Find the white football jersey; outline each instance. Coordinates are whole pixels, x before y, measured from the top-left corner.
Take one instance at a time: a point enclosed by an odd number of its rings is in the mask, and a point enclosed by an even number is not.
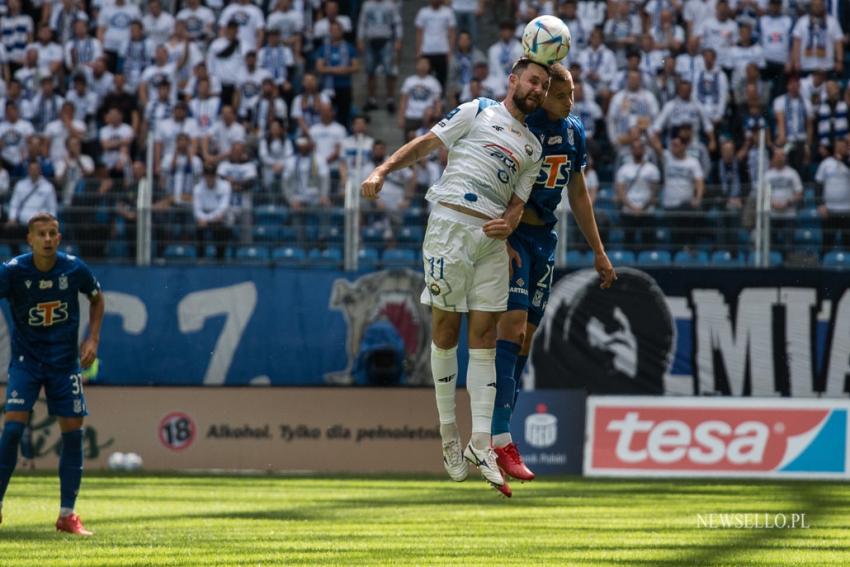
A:
[[[482,213],[491,218],[501,217],[513,194],[527,201],[541,164],[542,146],[526,126],[514,119],[503,104],[484,98],[478,98],[457,107],[430,130],[449,148],[448,163],[442,176],[428,191],[426,197],[428,201],[460,206]]]

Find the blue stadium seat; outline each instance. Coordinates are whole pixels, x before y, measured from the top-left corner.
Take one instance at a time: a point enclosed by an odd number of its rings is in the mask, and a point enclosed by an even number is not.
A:
[[[264,243],[276,242],[280,240],[280,235],[281,227],[273,225],[259,224],[253,228],[253,238],[255,242]]]
[[[402,226],[397,235],[397,239],[399,243],[408,244],[417,244],[421,243],[424,237],[424,229],[420,226]]]
[[[803,192],[803,207],[809,208],[816,207],[816,193],[815,189],[811,188],[806,188]]]
[[[298,238],[298,234],[296,229],[290,227],[284,226],[286,227],[279,227],[279,241],[283,243],[292,243],[296,242]]]
[[[769,267],[778,267],[782,266],[784,260],[782,252],[775,250],[771,250],[769,257]]]
[[[826,267],[846,269],[850,269],[850,251],[846,250],[832,250],[825,255],[823,259],[823,265]]]
[[[795,229],[793,234],[795,247],[801,250],[816,252],[820,250],[823,239],[823,234],[821,228],[802,228],[798,229]]]
[[[329,247],[331,248],[321,249],[313,248],[308,254],[308,262],[311,267],[320,268],[337,268],[341,266],[343,262],[343,258],[342,249],[335,247]]]
[[[163,258],[170,260],[191,260],[196,258],[196,250],[194,246],[179,244],[171,244],[165,247],[163,254]]]
[[[403,218],[404,225],[409,226],[420,226],[426,224],[427,211],[420,207],[410,207],[405,212]]]
[[[566,260],[568,268],[578,268],[589,267],[593,265],[593,258],[592,253],[588,253],[578,250],[569,250],[566,256]]]
[[[11,246],[7,244],[3,243],[4,244],[0,244],[0,261],[5,261],[13,257],[13,252]]]
[[[380,254],[377,248],[366,247],[368,248],[361,248],[358,253],[358,267],[360,268],[373,269],[380,263]]]
[[[369,226],[362,229],[362,239],[365,243],[370,244],[382,244],[385,242],[384,235],[384,231],[381,229],[373,226]]]
[[[286,208],[274,205],[263,205],[255,208],[254,211],[254,222],[256,225],[271,226],[280,226],[284,224],[288,218],[289,212]]]
[[[821,224],[821,217],[816,208],[814,207],[809,207],[801,210],[797,213],[797,226],[801,228],[820,228]]]
[[[736,232],[737,243],[739,247],[747,247],[750,245],[752,236],[751,232],[747,229],[739,228]]]
[[[79,247],[71,242],[66,244],[61,244],[58,250],[64,252],[69,255],[79,256]]]
[[[711,264],[716,267],[740,267],[745,265],[746,260],[743,255],[735,256],[730,250],[716,250],[711,257]]]
[[[264,246],[245,245],[237,248],[235,256],[238,262],[257,264],[268,263],[270,259],[270,253],[268,248]]]
[[[275,248],[272,252],[272,260],[277,264],[287,266],[300,266],[306,261],[306,253],[303,248],[296,246],[282,246]]]
[[[107,258],[130,258],[131,254],[131,249],[128,242],[123,240],[109,240],[106,244],[105,250]]]
[[[327,243],[333,243],[338,244],[344,242],[344,229],[342,225],[334,225],[328,227],[322,231],[320,240]]]
[[[616,228],[612,228],[608,233],[606,240],[606,244],[615,245],[622,245],[625,240],[625,233],[623,229]]]
[[[674,266],[685,267],[705,267],[709,265],[709,256],[707,252],[703,250],[695,250],[691,251],[685,250],[681,250],[676,253],[673,259]]]
[[[597,193],[596,203],[613,203],[615,198],[615,193],[613,189],[610,185],[605,184],[601,186]]]
[[[663,250],[646,250],[641,252],[640,252],[637,258],[637,264],[644,266],[669,266],[672,261],[670,252]]]
[[[625,250],[613,250],[608,252],[609,259],[615,267],[627,265],[634,265],[636,262],[635,254],[631,251]]]
[[[384,251],[382,259],[384,267],[406,267],[416,265],[416,254],[414,250],[405,248],[392,248]]]
[[[654,232],[655,238],[655,242],[659,245],[669,246],[672,241],[671,230],[667,227],[657,227]]]

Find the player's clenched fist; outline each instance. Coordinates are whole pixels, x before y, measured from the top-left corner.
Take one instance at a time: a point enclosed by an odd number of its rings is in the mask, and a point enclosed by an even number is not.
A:
[[[382,187],[384,180],[384,176],[375,169],[361,184],[361,193],[365,198],[376,199]]]

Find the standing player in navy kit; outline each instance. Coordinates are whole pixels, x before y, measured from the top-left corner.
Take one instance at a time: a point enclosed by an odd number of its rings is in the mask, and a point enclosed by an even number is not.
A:
[[[527,117],[526,124],[543,146],[543,162],[518,226],[508,239],[508,249],[512,270],[509,291],[508,310],[499,319],[496,362],[497,390],[492,426],[493,443],[499,467],[509,476],[522,480],[532,480],[535,476],[525,465],[510,435],[510,420],[521,384],[520,380],[531,346],[533,335],[543,316],[552,283],[557,237],[554,227],[557,221],[555,210],[561,201],[563,188],[567,187],[570,205],[579,226],[595,255],[594,266],[601,278],[601,288],[609,288],[617,277],[601,241],[586,186],[583,170],[586,164],[586,143],[584,126],[579,118],[570,114],[573,102],[573,80],[568,70],[558,63],[550,67],[551,83],[546,99],[541,108]]]
[[[62,450],[59,462],[60,492],[60,515],[56,524],[56,530],[84,536],[93,535],[83,525],[74,508],[82,477],[83,455],[83,419],[87,412],[80,369],[89,367],[96,358],[105,303],[99,284],[85,263],[74,256],[58,252],[61,237],[57,219],[49,213],[38,213],[28,221],[27,241],[32,249],[31,253],[21,255],[0,266],[0,297],[8,298],[13,320],[12,351],[5,409],[6,415],[0,443],[0,521],[2,521],[2,500],[17,462],[18,447],[31,410],[43,385],[45,391],[49,414],[57,416],[62,434]],[[89,335],[78,348],[79,306],[78,293],[84,293],[90,301]]]

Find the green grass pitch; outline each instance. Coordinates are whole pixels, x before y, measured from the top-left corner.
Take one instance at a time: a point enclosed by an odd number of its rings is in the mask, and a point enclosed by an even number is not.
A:
[[[476,477],[458,485],[442,478],[403,477],[303,476],[122,475],[90,474],[85,477],[78,509],[88,527],[97,533],[91,540],[57,534],[52,527],[58,511],[58,478],[47,472],[16,474],[5,500],[0,537],[0,566],[26,567],[61,565],[104,566],[345,565],[455,565],[459,566],[540,565],[850,565],[850,484],[813,482],[655,481],[592,480],[573,477],[545,478],[522,485],[516,482],[513,499],[503,499]],[[712,529],[699,525],[699,515],[712,513],[806,513],[807,529]]]

